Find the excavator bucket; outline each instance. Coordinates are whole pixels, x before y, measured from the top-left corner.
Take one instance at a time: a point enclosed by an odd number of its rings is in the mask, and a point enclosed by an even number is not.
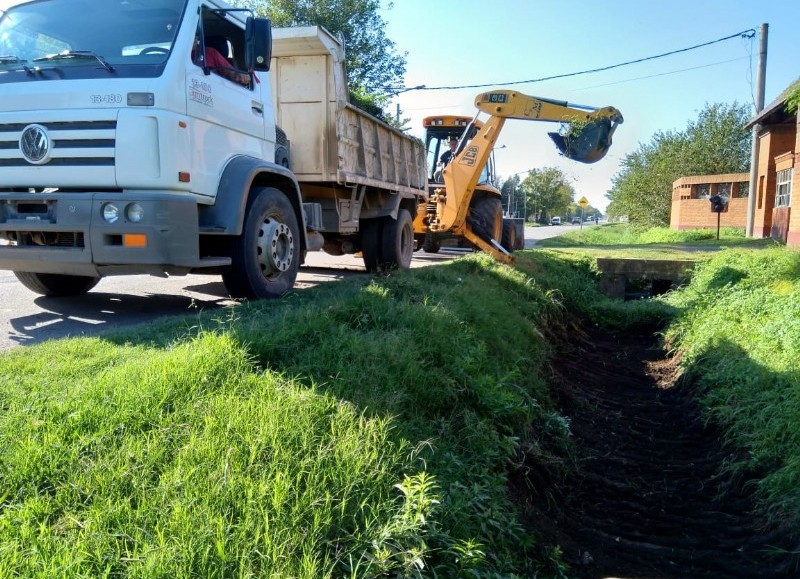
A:
[[[616,122],[613,126],[611,120],[607,118],[601,118],[592,121],[577,129],[573,124],[569,133],[565,135],[555,132],[548,133],[562,155],[570,159],[583,163],[590,164],[600,160],[605,156],[611,145],[611,136],[616,128]]]

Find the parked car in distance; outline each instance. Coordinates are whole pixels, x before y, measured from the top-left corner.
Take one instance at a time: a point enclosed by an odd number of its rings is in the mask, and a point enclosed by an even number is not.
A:
[[[578,217],[574,217],[572,220],[572,224],[575,225],[580,225],[581,223],[581,219]]]
[[[561,217],[557,216],[551,218],[551,225],[560,225],[562,224],[561,219]]]

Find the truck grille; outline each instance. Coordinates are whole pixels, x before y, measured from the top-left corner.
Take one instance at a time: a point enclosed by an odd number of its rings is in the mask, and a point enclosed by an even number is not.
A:
[[[51,145],[51,157],[44,166],[82,166],[93,167],[114,165],[116,120],[96,121],[45,122],[35,123],[12,123],[0,124],[0,167],[23,167],[32,165],[24,157],[20,149],[20,138],[25,128],[32,124],[38,124],[46,129]]]

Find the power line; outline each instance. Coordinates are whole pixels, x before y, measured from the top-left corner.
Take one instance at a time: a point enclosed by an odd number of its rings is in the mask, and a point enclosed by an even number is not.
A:
[[[549,76],[526,80],[497,83],[429,87],[425,85],[420,85],[413,87],[400,87],[385,89],[387,93],[394,95],[415,90],[452,90],[468,88],[477,88],[494,87],[533,83],[605,71],[661,58],[693,50],[729,40],[735,38],[751,39],[755,37],[756,31],[752,28],[725,37],[684,48],[652,56],[641,58],[607,66],[586,70]]]
[[[689,71],[697,70],[744,60],[749,60],[751,57],[740,57],[738,58],[730,59],[693,67],[684,68],[661,73],[626,79],[609,83],[600,84],[591,86],[573,89],[573,90],[578,91],[610,86],[652,78],[671,75]]]

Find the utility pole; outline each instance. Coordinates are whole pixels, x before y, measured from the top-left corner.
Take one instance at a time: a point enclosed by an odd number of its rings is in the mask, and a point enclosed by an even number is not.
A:
[[[752,142],[748,202],[746,226],[746,237],[753,238],[754,230],[754,220],[756,204],[759,154],[758,147],[758,137],[762,126],[758,123],[752,127]],[[760,39],[759,58],[756,87],[756,116],[764,109],[764,99],[768,33],[768,23],[762,23],[760,27]]]

